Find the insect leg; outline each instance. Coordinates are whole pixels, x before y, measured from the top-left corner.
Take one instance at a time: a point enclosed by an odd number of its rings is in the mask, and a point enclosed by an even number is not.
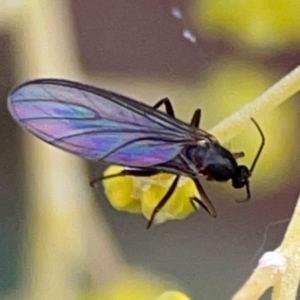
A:
[[[202,202],[201,201],[201,200],[196,197],[191,197],[190,200],[191,204],[196,212],[198,209],[198,208],[195,203],[195,202],[199,205],[206,211],[210,214],[210,213],[206,205]]]
[[[173,107],[169,98],[165,97],[167,98],[164,98],[157,102],[153,107],[154,108],[158,109],[160,106],[165,105],[166,110],[167,114],[173,117],[175,117],[175,115]]]
[[[195,197],[190,197],[190,202],[194,210],[197,211],[198,209],[197,204],[196,206],[195,202],[199,204],[198,201],[199,199]]]
[[[147,228],[148,230],[151,226],[157,213],[160,211],[170,198],[175,190],[177,186],[178,182],[181,176],[177,175],[171,185],[168,191],[167,192],[164,196],[156,206],[153,211],[151,215],[150,219],[147,226]]]
[[[191,178],[194,182],[197,189],[203,201],[207,211],[212,217],[216,217],[217,215],[216,211],[213,205],[203,188],[198,177],[194,177],[196,178]],[[197,176],[200,176],[196,167],[186,156],[182,155],[180,155],[181,160],[185,163],[188,168]]]
[[[201,118],[201,109],[198,109],[195,111],[190,124],[198,128],[200,124]]]
[[[203,203],[199,200],[200,201],[199,203],[211,216],[215,218],[217,215],[216,211],[212,203],[208,197],[201,184],[198,178],[193,178],[193,180],[200,195],[202,200],[205,202]]]
[[[95,187],[97,183],[98,182],[103,180],[112,178],[120,176],[132,176],[147,177],[155,175],[159,173],[159,171],[150,170],[144,169],[124,169],[118,173],[113,174],[99,177],[91,181],[90,184],[93,187]]]

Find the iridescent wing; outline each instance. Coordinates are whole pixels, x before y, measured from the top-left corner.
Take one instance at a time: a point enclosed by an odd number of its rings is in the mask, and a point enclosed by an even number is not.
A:
[[[192,144],[211,135],[203,131],[171,117],[140,102],[109,91],[70,81],[54,79],[42,79],[24,83],[15,89],[10,95],[8,101],[9,111],[17,122],[33,134],[46,142],[64,150],[92,160],[101,160],[111,163],[133,167],[149,167],[171,160],[179,154],[183,146],[187,144]]]

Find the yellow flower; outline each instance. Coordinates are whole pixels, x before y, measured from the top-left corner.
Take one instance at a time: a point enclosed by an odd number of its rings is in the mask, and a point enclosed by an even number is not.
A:
[[[134,213],[142,213],[149,221],[153,210],[166,193],[175,177],[170,174],[161,173],[150,177],[143,177],[123,176],[107,179],[103,181],[105,192],[110,202],[116,209],[128,211]],[[168,220],[185,218],[195,210],[190,200],[190,198],[194,196],[200,198],[199,194],[192,180],[185,177],[181,177],[177,187],[173,194],[159,213],[155,216],[154,223],[159,224]],[[118,173],[124,168],[116,166],[110,166],[104,173],[105,176]]]
[[[133,178],[129,176],[121,176],[114,178],[103,180],[104,189],[107,196],[111,203],[116,209],[121,210],[128,211],[134,213],[141,213],[140,195],[138,194],[138,190],[134,189],[134,185]],[[104,173],[104,176],[120,173],[123,169],[123,167],[113,165],[113,166],[108,167]]]
[[[182,176],[179,182],[177,188],[166,204],[156,216],[154,220],[156,224],[162,223],[168,220],[177,219],[182,219],[186,218],[189,214],[195,211],[193,206],[190,201],[190,197],[196,196],[197,198],[201,198],[200,197],[196,188],[192,180]],[[169,188],[175,177],[174,175],[161,173],[157,175],[150,178],[141,178],[145,183],[144,185],[139,177],[133,180],[142,184],[141,188],[143,191],[141,202],[142,211],[145,216],[149,220],[153,211],[153,210],[166,193]]]

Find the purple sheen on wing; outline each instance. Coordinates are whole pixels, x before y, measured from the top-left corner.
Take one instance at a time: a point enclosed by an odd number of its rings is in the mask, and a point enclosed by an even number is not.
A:
[[[45,136],[51,137],[47,141],[55,140],[56,139],[67,138],[75,135],[89,135],[93,132],[100,136],[107,134],[119,136],[126,136],[126,133],[132,140],[132,134],[142,137],[144,133],[133,126],[127,125],[122,128],[119,124],[112,121],[104,120],[70,120],[44,119],[30,119],[26,121],[23,121],[23,126],[27,127],[28,130],[35,129],[35,134],[39,134],[36,132],[43,132]],[[88,136],[86,137],[88,140]]]
[[[132,167],[142,167],[154,165],[173,158],[179,153],[180,149],[168,144],[164,144],[150,140],[133,142],[129,145],[122,147],[124,145],[132,140],[132,134],[126,134],[119,137],[112,135],[103,135],[99,136],[95,135],[89,136],[80,136],[72,137],[61,140],[55,142],[55,144],[60,146],[73,152],[79,151],[80,155],[90,159],[97,160],[103,159],[105,161]]]
[[[71,87],[62,86],[51,84],[40,84],[38,85],[34,84],[30,85],[21,86],[19,90],[15,91],[11,98],[12,105],[16,102],[21,100],[31,102],[34,100],[44,100],[45,102],[49,101],[57,103],[63,102],[69,105],[73,104],[86,107],[92,112],[97,113],[99,117],[112,120],[121,123],[129,123],[145,127],[161,128],[161,126],[146,118],[144,115],[136,113],[127,108],[98,95]]]
[[[119,136],[104,135],[99,136],[95,135],[96,136],[88,136],[82,135],[76,136],[54,141],[54,144],[73,153],[76,153],[86,158],[93,160],[97,160],[111,151],[113,151],[117,146],[122,144],[123,139]]]
[[[67,137],[71,135],[76,135],[80,134],[84,135],[87,132],[93,132],[91,131],[99,132],[99,127],[93,127],[89,126],[85,128],[83,127],[78,127],[77,124],[72,123],[68,122],[56,122],[52,119],[53,120],[30,120],[26,122],[27,129],[31,131],[37,135],[43,134],[43,137],[46,141],[51,142],[55,140],[55,139],[59,139]]]
[[[86,122],[82,122],[82,124],[79,122],[56,122],[52,119],[50,120],[30,120],[26,122],[26,126],[28,130],[32,130],[36,135],[43,133],[43,136],[49,137],[45,140],[49,142],[58,139],[67,138],[74,135],[82,135],[89,134],[93,132],[99,133],[100,130],[98,124],[86,124]],[[104,132],[104,128],[101,128],[101,131]],[[81,124],[83,126],[78,126]]]
[[[69,87],[56,85],[46,84],[31,84],[25,85],[20,87],[19,89],[15,90],[12,96],[13,97],[12,101],[27,101],[32,102],[30,101],[37,100],[64,101],[68,103],[75,103],[80,104],[84,102],[84,98],[80,91],[76,89]],[[75,102],[73,98],[77,98],[77,102],[75,99]]]
[[[35,102],[14,102],[14,110],[16,115],[15,117],[21,120],[23,119],[46,118],[71,118],[73,117],[85,119],[88,118],[95,118],[98,116],[94,112],[89,109],[82,107],[73,105],[69,105],[65,103],[60,103],[48,101],[38,100],[33,101]]]
[[[158,136],[153,136],[141,141],[137,140],[145,138],[142,132],[122,132],[117,133],[109,127],[110,131],[105,132],[101,126],[101,132],[98,127],[74,128],[74,123],[53,122],[53,120],[31,120],[25,123],[27,129],[44,140],[65,150],[92,160],[98,160],[108,155],[108,157],[103,159],[106,161],[111,161],[117,164],[123,164],[133,166],[148,166],[159,163],[166,160],[170,160],[179,153],[180,149],[173,144],[164,143],[151,140]],[[107,155],[111,152],[113,154]]]
[[[85,91],[81,92],[84,93],[96,111],[99,111],[102,118],[107,119],[112,119],[117,122],[122,123],[129,123],[144,127],[160,128],[161,127],[154,123],[142,115],[135,113],[131,110],[127,108],[110,101],[103,97],[99,96],[95,96],[95,95]]]
[[[126,146],[113,153],[103,160],[105,161],[128,166],[133,167],[145,167],[158,164],[172,159],[179,154],[181,149],[174,147],[174,145],[167,143],[163,144],[163,143],[159,141],[155,141],[148,139],[150,140],[137,141]]]
[[[184,130],[177,130],[168,119],[153,115],[150,109],[123,96],[99,89],[94,92],[79,84],[75,85],[57,80],[56,83],[38,82],[27,83],[14,91],[10,96],[8,106],[10,111],[18,123],[43,140],[67,151],[92,160],[102,159],[107,162],[134,167],[145,167],[163,163],[169,161],[179,154],[182,148],[182,143],[186,142],[189,137]]]

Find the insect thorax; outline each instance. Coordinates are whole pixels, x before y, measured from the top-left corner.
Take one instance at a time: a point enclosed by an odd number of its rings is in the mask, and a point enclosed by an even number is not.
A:
[[[208,180],[225,181],[232,179],[235,175],[237,168],[237,163],[232,154],[232,153],[218,144],[206,143],[202,143],[200,144],[186,147],[185,152],[187,157],[196,167],[199,172],[206,176]]]

